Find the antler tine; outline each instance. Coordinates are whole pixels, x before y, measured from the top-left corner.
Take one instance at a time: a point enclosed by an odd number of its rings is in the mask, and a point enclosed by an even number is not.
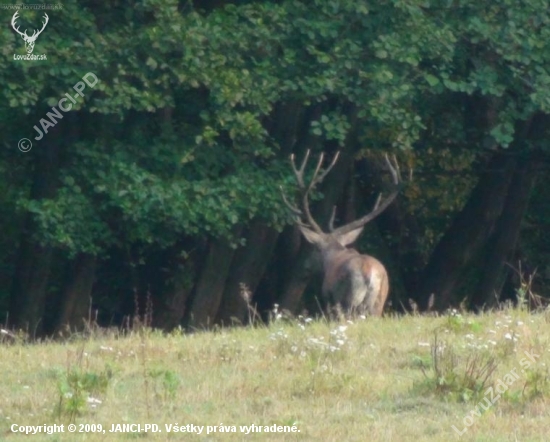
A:
[[[295,215],[302,217],[304,214],[309,227],[320,234],[323,234],[322,229],[314,219],[310,211],[309,204],[309,193],[317,184],[321,183],[333,167],[338,159],[339,151],[334,157],[327,169],[320,174],[321,169],[324,159],[324,154],[321,153],[311,180],[307,186],[306,185],[304,179],[304,175],[311,151],[308,148],[299,168],[296,165],[296,158],[293,153],[290,158],[291,165],[298,185],[302,193],[302,211],[295,205],[291,204],[282,191],[283,199],[285,203]],[[306,226],[301,221],[300,224]]]
[[[47,14],[45,12],[45,16],[42,18],[46,20],[43,22],[43,26],[41,30],[38,32],[38,36],[42,32],[48,23],[49,22],[49,18]]]
[[[32,34],[30,37],[27,33],[27,28],[24,33],[19,30],[19,26],[16,25],[16,22],[19,17],[18,11],[16,11],[12,18],[11,24],[13,29],[23,38],[25,42],[25,46],[27,49],[28,53],[31,53],[34,47],[34,43],[36,39],[42,32],[45,28],[49,21],[49,16],[45,13],[43,19],[43,25],[40,30],[34,29]]]
[[[337,151],[332,161],[328,167],[323,172],[320,177],[316,177],[317,174],[321,164],[324,157],[322,153],[315,175],[314,174],[315,181],[314,185],[318,184],[322,183],[322,182],[329,172],[331,171],[339,157],[340,151]]]
[[[393,179],[394,185],[398,185],[401,180],[401,175],[399,165],[395,155],[391,156],[395,165],[394,167],[391,162],[387,154],[385,154],[385,159]],[[382,192],[378,196],[374,206],[373,211],[377,210],[379,206],[382,199]]]
[[[304,176],[304,171],[308,161],[310,153],[310,150],[308,149],[299,169],[296,166],[295,159],[295,155],[291,153],[290,159],[292,168],[299,186],[301,189],[305,189],[306,185],[305,187],[303,176]]]
[[[311,180],[307,190],[308,192],[312,189],[319,183],[321,182],[318,177],[318,175],[324,159],[324,153],[321,153]],[[323,176],[321,176],[322,180]]]
[[[393,157],[393,165],[388,155],[386,153],[385,159],[389,169],[395,188],[386,199],[382,199],[382,194],[379,195],[373,209],[366,215],[350,223],[340,227],[334,230],[334,233],[341,234],[349,233],[351,231],[360,228],[375,218],[387,208],[392,203],[399,193],[399,187],[401,180],[401,175],[399,165],[394,154]]]
[[[329,221],[329,231],[332,232],[334,231],[334,224],[336,212],[337,207],[338,206],[334,205],[332,211],[331,217]]]
[[[382,197],[382,193],[379,193],[379,194],[376,201],[374,206],[373,209],[373,210],[377,210],[380,204]]]
[[[306,154],[303,160],[299,172],[303,175],[305,168],[309,159],[310,151],[311,153],[310,149],[307,149]]]
[[[280,190],[282,195],[283,200],[285,204],[296,216],[300,217],[304,214],[303,213],[296,205],[289,202],[284,192],[284,190],[282,186],[280,186]]]
[[[318,175],[324,159],[324,153],[321,153],[320,157],[311,182],[308,189],[308,193],[316,185],[321,183],[327,175],[332,169],[336,163],[339,157],[340,151],[337,151],[332,160],[330,164],[323,172],[319,177]],[[331,217],[329,223],[329,231],[333,232],[334,228],[334,223],[336,211],[336,206],[334,206],[332,212]]]
[[[304,173],[310,154],[310,150],[308,149],[299,168],[297,168],[294,154],[291,154],[290,158],[291,166],[295,176],[298,186],[303,194],[302,199],[304,210],[300,210],[297,206],[289,202],[281,186],[281,189],[283,200],[288,208],[293,212],[296,217],[296,223],[305,227],[307,225],[301,221],[302,216],[305,214],[307,221],[313,229],[319,233],[322,233],[320,226],[316,223],[311,214],[309,208],[308,194],[311,189],[311,184],[306,188],[304,181]]]
[[[309,185],[303,196],[303,201],[304,211],[307,219],[311,226],[315,231],[319,233],[323,233],[322,229],[316,222],[311,214],[309,207],[309,203],[308,199],[309,193],[316,185],[321,183],[334,166],[339,156],[339,150],[333,158],[329,166],[319,175],[324,159],[324,153],[321,153],[311,180]],[[329,228],[332,230],[334,221],[332,218]],[[334,212],[333,217],[334,219]]]
[[[18,33],[18,34],[23,35],[23,33],[19,31],[19,26],[16,27],[16,21],[19,17],[19,13],[17,10],[16,12],[12,18],[11,24],[13,29]]]
[[[395,154],[392,156],[395,166],[391,164],[391,162],[387,154],[385,154],[385,159],[388,166],[393,179],[394,184],[398,184],[399,183],[401,179],[401,175],[399,165],[396,158]]]

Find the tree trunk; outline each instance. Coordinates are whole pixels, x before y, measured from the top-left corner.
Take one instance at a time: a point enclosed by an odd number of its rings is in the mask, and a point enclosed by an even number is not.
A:
[[[455,290],[460,281],[465,268],[485,244],[502,210],[510,181],[510,177],[516,162],[513,157],[496,153],[488,164],[489,171],[484,173],[461,212],[457,215],[454,221],[435,248],[423,273],[417,299],[421,309],[426,309],[430,295],[435,294],[435,301],[434,306],[436,310],[442,311],[453,305],[457,305],[460,301],[456,296]]]
[[[280,302],[280,295],[283,291],[288,277],[291,273],[294,264],[299,254],[302,243],[300,236],[301,235],[297,228],[288,227],[279,235],[273,252],[267,265],[266,270],[254,294],[254,302],[257,309],[266,322],[269,318],[269,311],[271,311],[274,305]]]
[[[293,262],[293,266],[285,279],[285,284],[283,288],[282,294],[278,301],[282,309],[295,313],[299,307],[301,298],[309,283],[309,279],[314,271],[312,268],[314,248],[307,241],[302,241],[303,245],[296,258]]]
[[[394,310],[402,311],[408,309],[410,293],[415,293],[417,286],[418,272],[424,265],[418,246],[419,229],[416,218],[410,215],[403,209],[401,193],[384,212],[370,224],[366,226],[363,236],[370,237],[370,246],[375,248],[376,252],[371,252],[367,249],[365,253],[369,254],[376,253],[376,257],[384,264],[389,276],[390,293],[387,303],[392,305]],[[375,195],[377,191],[387,195],[393,190],[394,184],[382,178],[388,173],[384,160],[373,161],[368,160],[360,163],[360,172],[363,177],[373,177],[368,179],[358,180],[358,184],[365,181],[365,185],[356,192],[360,195]],[[371,196],[362,205],[361,214],[365,213],[373,207],[373,197]],[[393,238],[390,243],[387,238]],[[353,219],[359,217],[354,215]]]
[[[27,213],[20,239],[16,268],[11,288],[10,305],[10,312],[13,327],[27,329],[32,337],[42,335],[44,310],[46,305],[46,291],[50,275],[53,252],[51,247],[41,245],[34,239],[38,226],[34,219],[34,215]],[[64,161],[62,157],[63,147],[69,145],[79,139],[82,125],[81,114],[74,112],[70,112],[64,116],[63,124],[56,125],[27,155],[33,155],[34,165],[32,186],[30,193],[30,200],[38,200],[54,198],[58,185],[59,171]]]
[[[502,214],[498,221],[495,232],[490,242],[485,260],[485,266],[481,282],[471,301],[471,307],[478,309],[495,305],[500,299],[504,284],[511,269],[504,266],[508,261],[512,261],[516,252],[516,246],[519,236],[522,221],[528,206],[529,196],[534,184],[535,177],[533,152],[530,157],[520,159],[517,165]],[[545,137],[550,120],[550,116],[541,113],[533,115],[524,125],[522,133],[517,136],[522,151],[527,149],[527,139],[534,145],[547,143]]]
[[[519,233],[522,220],[528,205],[529,196],[534,180],[534,175],[531,169],[529,160],[521,160],[518,164],[508,191],[508,195],[501,215],[496,224],[495,230],[488,243],[482,279],[471,301],[471,307],[478,309],[485,307],[489,308],[497,304],[499,299],[501,290],[504,283],[506,274],[510,269],[505,268],[505,263],[510,260],[513,256]]]
[[[94,256],[86,254],[80,254],[74,261],[64,290],[62,294],[62,300],[61,313],[57,322],[57,331],[60,332],[67,330],[70,332],[83,330],[91,309],[91,300],[92,288],[94,283],[97,258]]]
[[[46,290],[50,273],[52,254],[51,247],[39,245],[36,241],[34,235],[38,227],[34,219],[34,215],[28,213],[25,219],[20,241],[16,267],[11,287],[10,308],[11,326],[27,330],[32,337],[41,336],[43,327],[42,320],[45,306]],[[31,200],[40,200],[54,197],[57,184],[56,177],[59,166],[59,147],[56,141],[49,142],[45,140],[29,154],[35,155],[35,165],[33,183],[30,194]],[[55,134],[49,134],[52,138]]]
[[[202,329],[207,328],[213,325],[217,315],[221,301],[225,285],[228,277],[231,264],[235,251],[225,239],[213,239],[211,243],[197,283],[188,316],[188,327],[192,329]]]
[[[50,247],[43,247],[37,244],[31,239],[34,223],[29,219],[24,230],[28,234],[26,238],[21,240],[18,259],[11,290],[10,310],[11,326],[20,329],[26,330],[33,338],[41,335],[43,326],[42,321],[45,305],[46,289],[50,273],[52,251]]]
[[[403,205],[398,201],[394,201],[381,216],[378,223],[382,236],[396,238],[397,240],[388,246],[392,260],[388,264],[388,272],[392,274],[390,278],[390,296],[395,310],[400,311],[409,310],[409,300],[413,294],[418,292],[420,272],[424,266],[424,258],[419,248],[418,239],[420,235],[417,220],[403,210]]]
[[[178,260],[170,266],[170,282],[163,284],[163,292],[155,308],[153,323],[154,327],[159,327],[169,332],[180,325],[185,314],[187,304],[193,285],[195,278],[195,260],[188,259],[186,262]]]
[[[243,296],[243,290],[250,293],[249,305],[254,305],[252,296],[263,276],[279,235],[277,231],[267,226],[260,220],[255,220],[249,229],[246,246],[242,247],[235,253],[219,311],[217,322],[226,325],[230,325],[235,322],[242,324],[251,312],[248,312],[248,305]]]

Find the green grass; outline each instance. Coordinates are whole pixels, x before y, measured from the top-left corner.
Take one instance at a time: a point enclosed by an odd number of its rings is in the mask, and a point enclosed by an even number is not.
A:
[[[92,337],[37,344],[0,344],[0,439],[43,441],[207,440],[214,441],[269,440],[372,441],[548,441],[550,389],[550,331],[548,314],[530,314],[519,310],[508,310],[480,316],[452,315],[438,317],[409,316],[328,323],[321,321],[277,321],[268,327],[231,329],[205,333],[164,335],[146,330],[129,334],[96,332]],[[471,418],[471,426],[465,427],[464,421],[491,386],[495,386],[514,368],[519,376],[492,406]],[[11,425],[65,425],[65,433],[26,435],[10,431]],[[163,433],[108,433],[113,424],[157,424]],[[300,433],[241,433],[239,426],[296,426]],[[167,433],[165,424],[204,426],[202,434]],[[100,424],[107,432],[67,433],[67,424]],[[236,432],[205,434],[208,426],[235,426]],[[527,351],[540,355],[527,369],[520,364]],[[451,426],[460,431],[467,428],[460,438]]]

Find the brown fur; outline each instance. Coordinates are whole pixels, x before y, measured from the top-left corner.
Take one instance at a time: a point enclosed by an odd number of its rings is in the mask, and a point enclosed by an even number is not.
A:
[[[368,314],[374,316],[381,316],[389,291],[389,282],[387,273],[382,263],[373,257],[359,254],[356,250],[343,247],[336,249],[317,243],[323,255],[324,268],[323,294],[328,303],[337,304],[347,313]]]
[[[363,259],[362,268],[363,274],[370,278],[370,276],[373,270],[377,271],[381,276],[380,288],[377,294],[374,294],[376,298],[376,301],[370,314],[374,316],[381,316],[389,291],[389,279],[385,268],[381,262],[371,256],[365,255],[361,255]]]

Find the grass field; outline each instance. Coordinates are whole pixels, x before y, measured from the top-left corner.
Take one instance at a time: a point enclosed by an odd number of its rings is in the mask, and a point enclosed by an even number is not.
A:
[[[269,327],[239,328],[192,334],[175,333],[167,335],[144,329],[129,333],[95,331],[90,337],[74,337],[67,342],[45,342],[40,344],[0,343],[0,440],[19,441],[207,440],[212,441],[270,440],[369,441],[548,441],[550,432],[550,313],[530,314],[520,310],[507,310],[484,315],[409,316],[326,323],[304,319],[274,321]],[[123,429],[122,424],[156,424],[161,432],[139,432],[137,425],[127,428],[136,432],[110,432],[114,429]],[[62,425],[64,432],[50,435],[42,433],[24,435],[26,425],[48,431],[53,424]],[[68,425],[72,423],[87,433],[69,433]],[[189,433],[173,432],[174,426]]]

